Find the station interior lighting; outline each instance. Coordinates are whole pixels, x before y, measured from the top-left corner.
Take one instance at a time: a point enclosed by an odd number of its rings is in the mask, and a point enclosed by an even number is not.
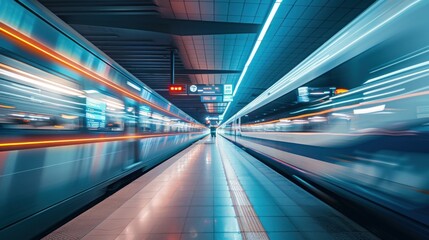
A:
[[[258,36],[257,41],[256,41],[249,57],[245,64],[238,81],[234,89],[233,93],[233,97],[235,96],[242,81],[248,69],[248,68],[257,52],[260,45],[265,36],[266,33],[279,7],[283,0],[276,0],[265,22],[261,31]],[[229,102],[223,114],[224,115],[226,114],[231,104],[231,102]]]
[[[404,14],[415,5],[421,1],[415,1],[401,1],[397,2],[393,5],[389,2],[379,1],[374,4],[358,17],[350,23],[326,42],[314,52],[251,102],[236,113],[227,120],[221,123],[224,125],[286,94],[309,81],[307,76],[319,76],[351,58],[373,46],[373,44],[368,44],[368,39],[371,38],[371,43],[385,41],[387,37],[383,34],[379,34],[384,30],[387,25],[392,25],[395,19]],[[340,94],[331,98],[334,99],[347,96],[358,91],[363,91],[368,88],[359,88],[356,90]],[[367,83],[378,81],[379,77],[368,80]],[[359,51],[348,51],[350,48],[359,49]],[[385,10],[388,3],[389,5],[389,10]],[[368,19],[371,19],[371,24],[368,23]],[[226,114],[230,103],[224,113]],[[372,89],[375,85],[368,87]]]

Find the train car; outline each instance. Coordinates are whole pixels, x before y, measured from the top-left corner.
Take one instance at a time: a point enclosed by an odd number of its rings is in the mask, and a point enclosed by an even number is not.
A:
[[[429,6],[428,2],[408,1],[406,2],[386,3],[378,2],[289,73],[276,84],[278,89],[273,88],[269,89],[256,99],[255,103],[261,103],[272,95],[279,93],[280,98],[260,106],[252,105],[252,110],[239,113],[222,125],[220,132],[223,136],[264,157],[288,174],[300,181],[307,180],[343,197],[365,205],[376,205],[377,209],[394,213],[392,218],[385,221],[396,221],[395,216],[411,225],[399,227],[428,235],[429,219],[429,148],[429,106],[428,102],[429,64],[429,34],[423,30],[427,28]],[[336,94],[322,91],[314,95],[319,97],[308,96],[306,101],[302,101],[303,92],[309,93],[308,88],[317,89],[337,88],[347,86],[347,90],[343,89]],[[295,99],[283,110],[267,115],[270,106],[280,109],[285,99]],[[300,77],[301,83],[290,91],[282,91],[279,87],[289,84]],[[348,47],[354,51],[353,56],[345,56]],[[359,31],[367,34],[354,37],[349,35]],[[256,119],[246,120],[256,115],[263,116]],[[376,13],[376,18],[368,17]]]
[[[26,239],[39,237],[53,226],[104,194],[110,185],[133,173],[145,171],[156,165],[208,134],[207,128],[196,121],[141,82],[68,26],[36,2],[7,0],[0,3],[0,239]]]

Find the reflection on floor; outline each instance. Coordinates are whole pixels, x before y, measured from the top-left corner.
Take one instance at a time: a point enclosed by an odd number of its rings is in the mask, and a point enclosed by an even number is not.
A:
[[[339,239],[377,239],[374,236],[336,211],[312,196],[223,138],[205,138],[162,164],[100,203],[50,234],[45,239],[167,239]]]

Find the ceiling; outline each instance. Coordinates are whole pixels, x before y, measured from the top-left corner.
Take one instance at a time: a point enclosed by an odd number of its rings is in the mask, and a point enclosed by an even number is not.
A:
[[[164,97],[200,122],[205,122],[206,116],[217,116],[223,113],[227,103],[217,103],[202,104],[198,96],[169,96],[168,86],[171,82],[170,75],[171,55],[174,51],[175,69],[175,83],[192,84],[236,84],[243,68],[251,52],[259,32],[274,2],[272,0],[116,0],[39,0],[42,4],[67,23],[118,63]],[[234,100],[225,115],[225,119],[229,118],[283,76],[375,1],[371,0],[352,1],[346,0],[284,0],[279,9],[246,74]]]

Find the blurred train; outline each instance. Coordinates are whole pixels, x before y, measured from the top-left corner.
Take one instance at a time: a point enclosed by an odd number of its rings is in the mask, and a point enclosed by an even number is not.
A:
[[[149,169],[208,134],[207,128],[203,126],[142,83],[35,1],[23,1],[1,0],[0,5],[0,239],[25,239],[38,237],[63,219],[105,193],[109,186],[132,173]]]
[[[374,205],[393,214],[385,214],[386,221],[395,221],[395,216],[411,225],[405,226],[401,220],[398,227],[410,232],[417,232],[415,236],[427,236],[429,225],[429,45],[429,33],[425,30],[429,21],[429,1],[379,1],[289,73],[270,89],[248,106],[249,111],[242,111],[224,123],[219,131],[223,136],[259,155],[300,181],[312,182],[347,199],[366,205]],[[285,104],[284,99],[296,99],[293,103],[288,102],[285,109],[268,115],[269,110]],[[292,82],[293,78],[301,80],[295,87],[288,91],[280,88]],[[340,87],[348,86],[348,91],[343,90],[333,94],[324,89]],[[350,34],[361,30],[364,35],[347,38]],[[346,56],[340,61],[336,61],[350,51],[354,51],[354,56]],[[321,90],[311,96],[309,88]],[[280,98],[267,100],[271,95],[278,94]],[[306,101],[302,101],[303,92],[307,95]],[[349,46],[353,46],[347,51],[340,52]],[[360,37],[368,34],[368,39]],[[307,66],[317,66],[309,70]]]

